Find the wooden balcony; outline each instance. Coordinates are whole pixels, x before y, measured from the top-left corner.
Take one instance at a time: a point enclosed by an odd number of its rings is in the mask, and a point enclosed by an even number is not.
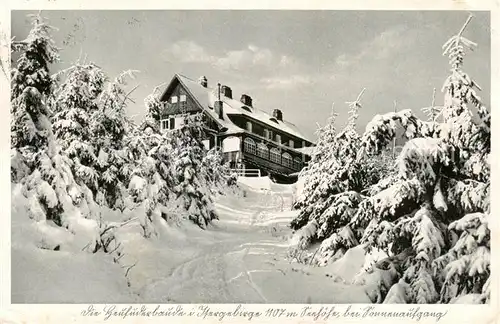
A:
[[[301,170],[294,167],[290,168],[278,163],[276,163],[258,156],[251,154],[247,152],[243,152],[243,161],[252,164],[269,172],[273,173],[277,173],[287,175],[300,171]]]

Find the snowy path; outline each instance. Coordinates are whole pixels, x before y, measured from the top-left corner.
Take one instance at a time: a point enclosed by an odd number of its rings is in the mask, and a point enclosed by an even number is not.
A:
[[[287,239],[290,232],[288,225],[291,219],[295,216],[295,212],[280,210],[289,208],[292,197],[290,191],[272,195],[259,192],[248,193],[247,198],[233,199],[225,199],[216,205],[221,219],[208,230],[202,233],[203,244],[198,245],[199,252],[173,267],[168,276],[158,278],[141,289],[139,299],[144,302],[199,303],[332,303],[367,302],[363,289],[339,283],[326,276],[327,268],[314,268],[290,263],[285,259],[288,245]]]

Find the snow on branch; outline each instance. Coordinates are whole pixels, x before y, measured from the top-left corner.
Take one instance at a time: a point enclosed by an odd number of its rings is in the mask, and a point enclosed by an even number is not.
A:
[[[445,246],[445,240],[443,232],[432,213],[428,208],[424,206],[415,214],[414,218],[416,225],[413,234],[412,244],[416,253],[416,259],[421,259],[429,262],[440,256]]]
[[[115,108],[121,109],[123,108],[127,100],[134,102],[133,100],[129,98],[130,94],[137,89],[138,85],[133,88],[127,94],[122,87],[126,85],[126,78],[128,77],[135,80],[135,75],[140,72],[137,70],[126,70],[119,74],[113,81],[109,83],[107,91],[103,92],[104,109],[106,109],[108,103],[111,99],[111,105],[113,106],[117,105],[117,101],[121,103]]]
[[[368,248],[372,248],[376,247],[384,251],[388,250],[390,245],[394,243],[394,222],[391,222],[384,220],[378,223],[374,218],[369,224],[365,230],[361,239],[361,243],[365,244],[366,242]]]
[[[428,121],[431,122],[435,122],[440,115],[443,108],[443,106],[436,106],[435,103],[436,88],[434,88],[433,91],[431,106],[422,108],[422,110],[428,117]]]
[[[324,238],[331,234],[333,230],[347,224],[355,214],[359,204],[364,197],[354,191],[346,191],[333,196],[334,198],[332,202],[328,204],[329,206],[321,215],[318,219],[318,225],[317,238]]]
[[[481,229],[476,233],[478,236],[478,240],[480,244],[488,233],[489,233],[487,217],[489,215],[479,212],[474,213],[470,213],[458,220],[453,222],[449,225],[449,229],[454,230],[459,232],[464,231],[476,230]]]
[[[418,119],[411,110],[408,109],[397,112],[390,112],[383,115],[377,115],[367,124],[365,132],[362,137],[361,144],[363,151],[369,154],[377,154],[387,147],[396,136],[396,131],[398,130],[398,126],[404,129],[404,136],[409,139],[412,139],[418,137],[434,137],[439,131],[439,124],[434,122],[425,122]],[[359,154],[357,158],[361,158]]]
[[[291,245],[295,247],[300,250],[303,250],[309,247],[312,241],[314,241],[318,227],[318,223],[316,220],[312,220],[305,225],[296,232],[292,238]]]
[[[453,179],[449,179],[450,183],[446,191],[447,199],[450,203],[456,205],[454,206],[460,213],[487,212],[490,210],[490,187],[488,183],[483,183],[478,181],[470,180],[457,181]]]
[[[362,96],[366,89],[367,88],[363,88],[359,94],[355,101],[345,103],[349,105],[350,110],[349,111],[349,116],[348,127],[356,128],[355,127],[355,126],[358,116],[358,111],[361,107],[360,101]]]
[[[354,234],[350,226],[347,225],[340,228],[328,238],[323,241],[319,249],[317,258],[315,262],[320,265],[325,265],[330,262],[334,261],[334,255],[338,255],[339,251],[342,254],[350,248],[359,245],[359,243]]]
[[[442,46],[443,50],[443,55],[448,55],[450,59],[450,64],[454,67],[452,68],[458,69],[462,65],[465,54],[465,48],[472,50],[478,45],[473,42],[462,36],[465,29],[470,22],[473,16],[470,14],[466,21],[460,30],[459,33],[453,36]]]
[[[455,151],[453,146],[437,138],[417,138],[409,141],[405,144],[398,159],[399,174],[407,179],[417,178],[425,185],[435,184],[444,167],[450,167],[454,161]]]
[[[367,199],[360,204],[360,208],[355,216],[351,221],[352,225],[360,222],[364,219],[372,219],[372,218],[392,220],[407,214],[414,209],[416,205],[422,201],[424,192],[420,182],[416,179],[409,180],[400,180],[398,181],[390,187]]]

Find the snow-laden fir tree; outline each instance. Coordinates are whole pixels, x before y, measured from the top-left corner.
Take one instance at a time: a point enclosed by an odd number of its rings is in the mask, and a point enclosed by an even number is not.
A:
[[[325,126],[318,128],[317,132],[318,140],[311,155],[311,159],[308,164],[301,172],[298,177],[304,180],[304,188],[294,204],[294,209],[300,209],[300,213],[298,217],[292,221],[291,225],[292,229],[299,229],[308,223],[309,219],[315,208],[315,204],[322,199],[326,198],[329,194],[336,191],[335,183],[327,181],[326,177],[328,177],[330,165],[326,162],[336,163],[337,161],[331,158],[332,149],[335,145],[335,138],[336,134],[335,121],[337,115],[334,111],[332,105],[332,110]]]
[[[51,127],[50,122],[51,112],[47,104],[49,97],[53,90],[54,81],[49,74],[49,66],[59,60],[59,54],[50,34],[51,28],[39,14],[32,17],[32,27],[26,39],[21,41],[13,41],[11,45],[13,54],[19,55],[11,70],[11,141],[13,161],[11,168],[13,180],[17,180],[25,174],[24,170],[33,168],[34,153],[39,151],[48,145],[48,139],[51,134]]]
[[[387,293],[387,302],[425,303],[448,302],[457,297],[474,293],[485,303],[489,298],[490,256],[490,232],[487,221],[490,216],[489,191],[489,167],[490,115],[473,88],[477,85],[461,70],[466,48],[473,48],[475,44],[461,36],[470,17],[461,31],[444,45],[444,54],[450,56],[451,72],[443,87],[445,94],[442,123],[421,121],[408,110],[374,117],[363,137],[363,148],[366,153],[377,153],[393,138],[398,122],[405,130],[405,135],[409,139],[398,158],[398,175],[363,203],[349,225],[365,229],[360,241],[370,246],[386,250],[392,257],[375,264],[371,273],[361,274],[360,282],[369,281],[382,273],[391,273],[371,297],[374,302],[381,302]],[[470,108],[476,108],[481,121],[475,122]]]
[[[97,192],[99,175],[96,169],[97,155],[96,147],[94,147],[94,135],[91,131],[91,121],[93,116],[99,109],[98,100],[103,91],[106,80],[106,76],[102,70],[93,63],[87,64],[83,64],[77,63],[68,69],[62,72],[66,73],[64,81],[59,87],[56,93],[53,108],[55,112],[53,119],[53,125],[54,133],[63,151],[73,161],[72,170],[76,180],[81,186],[85,186],[91,190],[94,196]]]
[[[131,91],[127,93],[124,88],[126,84],[127,77],[134,77],[134,71],[129,70],[120,74],[113,80],[107,83],[104,90],[99,97],[98,109],[92,116],[90,123],[90,130],[93,135],[92,145],[97,153],[96,169],[99,175],[98,180],[98,191],[96,196],[96,200],[99,204],[110,208],[123,210],[126,206],[126,201],[128,193],[127,189],[130,178],[132,166],[130,162],[130,157],[126,149],[125,141],[128,130],[129,132],[130,121],[126,115],[125,108]]]
[[[354,102],[348,102],[349,108],[349,118],[347,124],[340,133],[334,134],[333,118],[329,119],[329,124],[319,134],[318,145],[314,153],[310,164],[300,176],[306,176],[304,190],[296,203],[296,207],[302,207],[298,216],[292,222],[292,229],[302,228],[297,235],[302,237],[298,246],[304,248],[314,241],[323,240],[328,237],[332,239],[321,246],[320,253],[316,255],[316,261],[322,263],[326,260],[331,261],[332,252],[339,256],[349,248],[358,244],[357,240],[352,238],[351,229],[345,227],[356,211],[358,206],[365,197],[361,192],[363,188],[379,180],[379,177],[383,176],[387,167],[371,158],[367,158],[362,161],[357,159],[357,154],[360,147],[361,139],[356,129],[356,124],[363,89]],[[337,240],[333,238],[341,235]]]
[[[28,212],[30,217],[36,221],[52,221],[57,225],[66,227],[74,233],[83,230],[91,235],[91,240],[95,239],[97,224],[94,220],[90,219],[93,214],[93,199],[75,180],[72,173],[72,161],[61,150],[53,133],[51,121],[52,114],[48,106],[48,98],[53,95],[54,82],[49,76],[49,66],[56,61],[58,55],[49,33],[50,27],[46,25],[42,18],[38,15],[33,17],[33,27],[26,40],[20,42],[14,45],[14,49],[18,54],[19,58],[12,70],[12,147],[25,156],[29,162],[29,172],[20,178],[13,177],[14,182],[22,186],[22,191],[29,201]]]

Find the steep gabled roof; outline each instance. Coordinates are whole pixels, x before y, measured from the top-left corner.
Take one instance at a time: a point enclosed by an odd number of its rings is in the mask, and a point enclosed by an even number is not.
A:
[[[247,107],[240,101],[221,96],[223,103],[223,113],[224,120],[220,120],[214,110],[214,102],[217,100],[216,89],[209,87],[205,88],[196,81],[180,74],[176,74],[163,94],[161,99],[165,101],[165,96],[180,82],[198,103],[202,109],[208,113],[222,126],[228,128],[228,133],[240,132],[244,130],[233,124],[227,116],[230,115],[242,115],[260,122],[264,124],[270,128],[275,129],[311,143],[314,142],[307,138],[294,124],[287,121],[280,121],[275,119],[269,114],[263,110],[253,107]]]
[[[214,121],[219,125],[221,129],[226,128],[225,134],[232,134],[241,133],[243,130],[232,123],[224,110],[223,120],[219,119],[217,115],[214,110],[213,104],[209,106],[210,101],[208,99],[207,93],[207,89],[196,83],[195,81],[178,74],[176,74],[171,81],[167,87],[164,91],[160,98],[161,101],[166,101],[166,96],[180,83],[181,83],[198,105],[200,110],[211,116]]]

